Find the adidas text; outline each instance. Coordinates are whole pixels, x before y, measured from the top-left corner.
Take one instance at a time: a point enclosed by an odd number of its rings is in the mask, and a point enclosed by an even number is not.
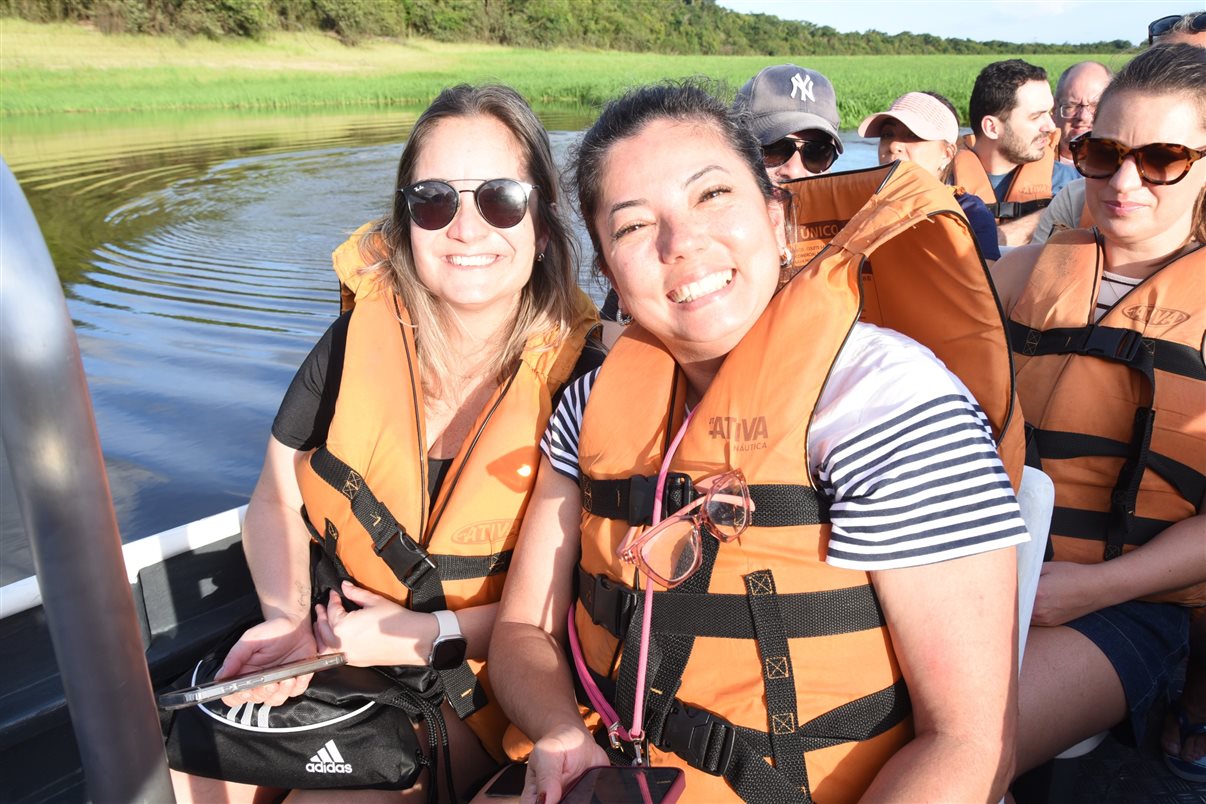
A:
[[[309,763],[305,766],[306,772],[317,773],[333,773],[350,774],[354,772],[351,764],[345,761],[335,744],[333,740],[329,740],[315,755],[311,757]]]

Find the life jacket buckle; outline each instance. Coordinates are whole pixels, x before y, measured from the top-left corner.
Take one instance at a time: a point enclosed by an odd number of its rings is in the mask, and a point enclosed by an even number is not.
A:
[[[723,776],[729,766],[735,746],[736,731],[733,726],[706,710],[694,708],[676,700],[667,715],[659,748],[673,752],[693,767],[714,776]]]
[[[374,543],[374,550],[408,589],[413,591],[419,587],[427,574],[438,568],[425,548],[416,542],[399,526],[386,541],[379,544]]]
[[[1127,363],[1132,362],[1142,346],[1142,334],[1134,330],[1105,327],[1092,327],[1083,347],[1084,354]]]
[[[685,473],[671,472],[667,474],[663,494],[663,508],[662,512],[663,518],[674,514],[686,506],[698,496],[691,477]]]
[[[653,508],[657,489],[657,476],[636,475],[629,478],[627,522],[631,525],[651,525]],[[671,516],[692,501],[697,496],[690,476],[684,473],[671,472],[666,475],[662,501],[662,517]]]
[[[602,574],[592,576],[587,574],[587,582],[580,585],[580,598],[593,623],[602,627],[618,639],[623,639],[636,602],[635,595],[625,586]]]
[[[1021,205],[1017,202],[1007,201],[1003,201],[992,205],[987,205],[993,210],[996,217],[1001,220],[1013,220],[1022,216]]]

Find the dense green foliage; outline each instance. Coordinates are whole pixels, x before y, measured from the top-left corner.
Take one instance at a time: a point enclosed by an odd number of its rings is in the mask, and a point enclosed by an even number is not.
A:
[[[332,31],[351,44],[370,36],[431,38],[438,41],[491,43],[520,47],[574,47],[669,54],[752,55],[822,54],[827,55],[901,54],[1120,53],[1133,45],[1123,40],[1077,45],[1026,45],[997,41],[981,42],[907,33],[891,35],[872,30],[862,33],[841,33],[830,27],[785,20],[769,15],[737,13],[719,6],[715,0],[423,0],[111,0],[0,0],[0,14],[38,21],[89,21],[105,32],[258,37],[271,30],[313,28]]]

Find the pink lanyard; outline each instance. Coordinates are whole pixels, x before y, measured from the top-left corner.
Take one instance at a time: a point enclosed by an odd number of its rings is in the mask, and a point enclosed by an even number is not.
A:
[[[610,742],[613,748],[618,749],[620,739],[633,744],[636,757],[633,765],[642,765],[644,761],[641,743],[644,737],[643,728],[643,706],[653,602],[653,582],[646,582],[634,703],[632,727],[626,730],[620,723],[619,717],[595,683],[586,664],[576,630],[575,605],[570,605],[568,613],[568,636],[576,670],[593,708],[601,715],[606,723]],[[657,525],[662,520],[662,506],[665,482],[673,456],[685,434],[693,412],[689,411],[666,453],[660,468],[656,483],[651,525]]]

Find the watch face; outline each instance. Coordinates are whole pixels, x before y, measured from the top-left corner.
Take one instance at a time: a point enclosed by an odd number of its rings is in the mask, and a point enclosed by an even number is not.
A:
[[[431,666],[437,670],[450,670],[460,665],[465,659],[467,645],[464,637],[455,637],[438,641],[433,647],[431,658]]]

